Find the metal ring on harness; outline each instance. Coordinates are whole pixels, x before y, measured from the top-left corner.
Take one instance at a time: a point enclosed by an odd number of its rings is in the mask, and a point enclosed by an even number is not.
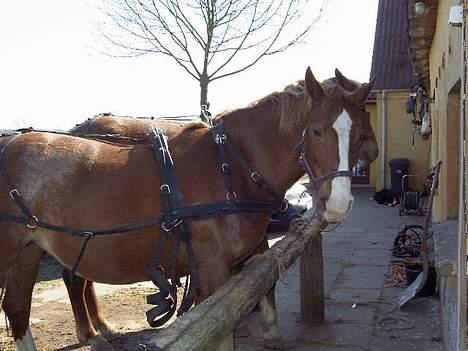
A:
[[[167,224],[166,222],[162,222],[161,225],[162,229],[167,232],[173,231],[172,230],[182,223],[183,220],[179,218],[175,218],[174,220]]]
[[[227,173],[229,169],[229,167],[230,167],[228,163],[223,163],[221,166],[221,168],[223,172],[223,173]]]
[[[160,191],[167,194],[171,193],[171,190],[169,185],[167,184],[162,184],[160,187]],[[166,191],[163,190],[166,189]]]
[[[226,134],[216,134],[215,140],[217,144],[222,144],[222,145],[226,143],[227,139],[227,138]]]
[[[9,192],[9,195],[14,201],[15,197],[13,194],[17,194],[15,195],[20,196],[19,191],[15,188],[13,189]]]
[[[281,208],[280,207],[279,212],[284,213],[288,211],[289,207],[289,203],[288,201],[284,199],[282,203]]]
[[[261,177],[259,173],[255,171],[253,171],[250,175],[253,181],[257,183],[261,180]]]
[[[94,233],[89,231],[86,231],[82,233],[83,237],[88,238],[92,238],[94,237]]]
[[[226,193],[226,198],[229,202],[230,201],[237,199],[238,197],[236,193],[237,192],[231,191]]]
[[[37,226],[39,221],[37,216],[33,215],[31,215],[28,219],[26,225],[29,229],[35,229]],[[14,190],[16,190],[15,188]]]

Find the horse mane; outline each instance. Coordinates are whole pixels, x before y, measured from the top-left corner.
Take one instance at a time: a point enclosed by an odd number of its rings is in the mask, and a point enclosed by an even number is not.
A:
[[[309,118],[308,113],[312,106],[312,102],[306,90],[304,80],[299,80],[301,81],[286,86],[283,91],[270,93],[270,94],[262,98],[251,103],[249,106],[253,108],[271,105],[279,115],[279,130],[281,133],[288,134],[305,126]]]
[[[249,105],[251,107],[264,106],[271,103],[276,109],[280,116],[279,123],[279,130],[283,133],[288,134],[297,129],[305,126],[310,117],[308,114],[312,106],[312,102],[306,89],[304,80],[300,80],[295,83],[287,85],[282,92],[274,92],[260,99],[255,101]],[[333,77],[325,80],[320,83],[325,94],[327,94],[338,85],[337,79]],[[361,85],[357,81],[356,85]],[[227,112],[220,114],[221,115],[226,114]]]

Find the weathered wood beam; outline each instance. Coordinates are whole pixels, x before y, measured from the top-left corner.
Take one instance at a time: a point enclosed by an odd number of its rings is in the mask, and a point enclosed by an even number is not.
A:
[[[319,323],[325,321],[324,290],[323,255],[322,250],[322,239],[320,235],[314,240],[309,241],[303,254],[300,259],[300,286],[301,316],[303,322],[310,323]]]
[[[281,240],[263,254],[255,256],[249,260],[241,272],[233,277],[218,291],[188,313],[178,319],[164,331],[160,331],[150,342],[147,348],[152,350],[156,346],[166,351],[182,351],[191,350],[196,351],[215,350],[252,310],[259,300],[268,292],[279,277],[279,272],[284,272],[304,251],[309,241],[319,236],[323,225],[320,221],[302,218],[293,222],[290,232]]]

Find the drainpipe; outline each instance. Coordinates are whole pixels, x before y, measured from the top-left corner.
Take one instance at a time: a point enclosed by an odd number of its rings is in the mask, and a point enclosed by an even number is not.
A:
[[[387,107],[386,94],[386,90],[382,90],[382,96],[381,107],[382,111],[381,126],[381,189],[384,189],[386,184],[386,162],[387,148],[386,143],[387,145]]]
[[[458,281],[457,312],[459,337],[457,343],[457,351],[466,351],[466,329],[467,323],[466,319],[467,315],[466,307],[467,301],[467,295],[466,291],[467,285],[466,277],[467,273],[467,264],[466,259],[467,252],[466,247],[467,241],[465,207],[465,152],[464,148],[465,140],[465,125],[466,103],[466,75],[467,71],[466,50],[466,17],[465,12],[466,0],[461,1],[463,12],[461,40],[461,58],[460,79],[461,83],[460,92],[460,136],[459,149],[460,153],[459,174],[459,213],[458,217],[459,221],[458,236],[458,268],[457,277]]]

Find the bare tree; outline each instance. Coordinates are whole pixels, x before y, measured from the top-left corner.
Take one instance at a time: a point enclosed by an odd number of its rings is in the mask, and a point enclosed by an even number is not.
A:
[[[328,0],[102,0],[101,12],[104,16],[98,24],[98,30],[107,43],[112,45],[105,46],[104,53],[113,56],[138,56],[150,53],[160,53],[172,59],[200,84],[200,105],[207,104],[208,86],[210,82],[241,72],[253,66],[264,57],[282,52],[304,39],[306,35],[320,18]]]

